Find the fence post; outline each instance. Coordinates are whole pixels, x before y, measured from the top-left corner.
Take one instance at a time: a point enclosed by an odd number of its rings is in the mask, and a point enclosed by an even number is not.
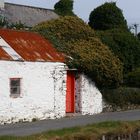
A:
[[[140,131],[138,129],[138,140],[140,140]]]
[[[118,140],[121,140],[120,136],[118,136]]]
[[[105,135],[103,135],[102,138],[102,140],[105,140]]]
[[[132,140],[132,134],[129,134],[129,140]]]

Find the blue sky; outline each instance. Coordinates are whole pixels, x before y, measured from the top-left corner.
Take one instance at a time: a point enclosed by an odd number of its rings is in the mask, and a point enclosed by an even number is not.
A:
[[[117,6],[121,8],[123,11],[123,13],[129,25],[136,23],[140,24],[140,0],[115,0],[117,2]],[[74,1],[74,12],[81,18],[85,21],[87,22],[88,20],[89,14],[93,9],[107,1],[109,2],[114,0],[75,0]],[[59,1],[60,0],[4,0],[7,2],[16,3],[26,5],[32,5],[34,6],[46,8],[53,9],[55,3]]]

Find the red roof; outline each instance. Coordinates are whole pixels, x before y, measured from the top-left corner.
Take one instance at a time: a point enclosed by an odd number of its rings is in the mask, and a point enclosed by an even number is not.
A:
[[[58,62],[64,62],[64,58],[62,54],[57,52],[56,50],[49,41],[44,38],[40,35],[36,33],[24,31],[20,31],[7,29],[0,29],[0,35],[10,46],[13,49],[26,61],[41,61]],[[8,55],[1,46],[0,48],[0,59],[12,60],[10,59],[12,59],[9,53]]]
[[[9,55],[0,47],[0,59],[8,60],[12,60],[11,56]]]

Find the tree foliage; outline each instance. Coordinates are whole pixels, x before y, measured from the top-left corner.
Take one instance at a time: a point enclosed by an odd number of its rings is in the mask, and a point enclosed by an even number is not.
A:
[[[7,27],[8,25],[8,23],[5,17],[1,16],[0,17],[0,28]]]
[[[122,67],[121,63],[118,58],[114,56],[107,46],[103,45],[100,40],[96,38],[94,31],[86,24],[80,19],[76,17],[71,17],[68,16],[61,18],[47,22],[42,23],[36,26],[35,26],[33,30],[37,31],[43,35],[53,43],[54,45],[59,51],[63,52],[72,59],[68,59],[66,63],[71,67],[73,67],[78,69],[85,73],[93,80],[94,80],[99,87],[107,87],[118,86],[122,79]]]
[[[140,31],[137,35],[137,36],[140,42]]]
[[[127,73],[140,66],[140,43],[138,39],[131,33],[130,32],[119,29],[111,29],[113,30],[99,31],[95,32],[105,45],[106,44],[112,50],[115,55],[117,55],[124,65],[124,73]]]
[[[118,58],[115,57],[109,49],[109,48],[101,43],[100,40],[94,37],[95,38],[89,38],[89,40],[79,40],[68,44],[69,50],[69,55],[73,57],[74,58],[72,61],[68,61],[68,65],[71,66],[72,63],[72,66],[80,70],[81,70],[95,81],[99,88],[100,87],[114,87],[118,86],[121,81],[122,77],[122,66]]]
[[[138,68],[137,69],[133,71],[128,73],[125,78],[125,81],[126,85],[127,85],[131,87],[138,87],[139,89],[140,85],[140,67]]]
[[[90,13],[89,20],[89,25],[93,28],[99,30],[106,30],[116,28],[120,28],[127,29],[127,24],[125,19],[122,13],[121,9],[120,9],[117,7],[115,2],[107,2],[102,5],[96,8]]]
[[[65,16],[74,16],[73,9],[73,0],[60,0],[60,1],[56,3],[54,7],[55,11],[58,15]]]
[[[8,28],[13,29],[22,30],[26,28],[27,29],[29,29],[29,27],[28,27],[24,24],[19,21],[19,22],[14,23],[10,24]]]
[[[122,87],[118,87],[120,88],[112,89],[108,89],[102,90],[102,93],[104,98],[110,105],[114,106],[113,109],[114,107],[114,111],[116,111],[116,107],[119,107],[123,109],[130,106],[131,105],[140,105],[140,89],[138,88]]]
[[[95,32],[86,24],[80,19],[76,17],[65,16],[58,19],[45,22],[43,22],[34,27],[33,30],[34,30],[41,33],[42,35],[51,40],[60,51],[68,51],[66,50],[69,48],[65,49],[65,43],[75,41],[82,39],[85,40],[91,37],[95,37]]]
[[[16,23],[9,23],[7,19],[5,17],[1,16],[0,17],[0,28],[5,28],[14,29],[18,29],[18,30],[22,29],[22,30],[26,28],[27,29],[28,28],[29,30],[29,27],[25,26],[26,25],[20,22],[20,21]]]

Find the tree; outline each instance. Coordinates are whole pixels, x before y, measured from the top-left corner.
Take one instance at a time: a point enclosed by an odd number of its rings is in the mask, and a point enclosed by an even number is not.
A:
[[[24,28],[28,29],[30,28],[26,26],[22,23],[20,21],[16,23],[9,23],[5,17],[1,16],[0,17],[0,28],[7,28],[12,29],[16,29],[20,30],[21,29],[26,29]]]
[[[140,42],[131,32],[122,30],[120,29],[111,29],[113,30],[100,31],[96,31],[97,36],[101,39],[103,43],[107,45],[112,51],[121,61],[123,63],[124,69],[124,74],[125,74],[132,71],[136,68],[140,66]]]
[[[21,23],[21,21],[18,22],[14,23],[13,23],[9,25],[9,28],[12,29],[16,29],[21,30],[22,28],[22,30],[26,28],[27,29],[28,29],[30,28],[25,25],[26,24]]]
[[[116,6],[116,2],[111,2],[109,3],[107,2],[93,10],[90,14],[89,19],[89,23],[90,27],[95,29],[98,30],[106,30],[116,28],[120,28],[127,29],[127,25],[126,20],[125,20],[123,15],[121,9],[120,9]]]
[[[0,17],[0,28],[7,27],[8,25],[8,23],[5,17],[1,16]]]
[[[51,41],[58,50],[66,54],[66,56],[71,56],[69,57],[68,57],[66,62],[69,67],[73,68],[73,67],[78,69],[85,73],[87,75],[93,80],[94,80],[98,87],[109,87],[118,86],[122,80],[122,65],[119,59],[112,54],[108,47],[103,44],[102,43],[95,35],[95,33],[93,29],[92,29],[80,19],[76,17],[65,16],[58,19],[46,22],[44,22],[34,27],[33,30],[34,30],[40,33],[45,37]],[[73,58],[71,59],[68,58]]]
[[[58,15],[65,16],[74,16],[73,9],[73,0],[60,0],[60,1],[56,3],[54,7],[55,11]]]
[[[137,36],[140,42],[140,31],[137,35]]]
[[[130,86],[131,87],[138,87],[139,89],[140,85],[140,67],[138,68],[133,71],[128,73],[125,78],[126,85]]]

